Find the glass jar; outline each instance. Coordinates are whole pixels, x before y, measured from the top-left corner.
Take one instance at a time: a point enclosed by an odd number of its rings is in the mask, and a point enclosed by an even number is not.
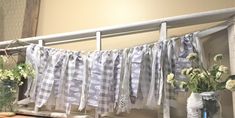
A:
[[[200,93],[201,97],[202,95],[203,107],[201,111],[202,112],[201,114],[202,118],[222,118],[222,110],[220,102],[218,99],[218,93],[217,93],[213,91],[211,92],[206,92]]]
[[[17,109],[18,91],[18,86],[16,82],[12,80],[8,79],[4,79],[6,80],[1,80],[0,83],[0,112],[15,112]]]

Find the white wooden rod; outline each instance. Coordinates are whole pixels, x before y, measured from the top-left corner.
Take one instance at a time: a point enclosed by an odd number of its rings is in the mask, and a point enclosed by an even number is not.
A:
[[[102,48],[101,33],[101,32],[96,32],[96,47],[97,51],[100,51]]]
[[[160,41],[166,40],[167,36],[167,24],[168,23],[165,22],[161,23],[160,28]]]
[[[41,46],[44,46],[44,41],[42,40],[38,40],[38,44]]]
[[[196,13],[185,15],[171,17],[154,20],[141,22],[134,23],[126,25],[120,25],[108,27],[94,29],[72,32],[58,34],[43,36],[39,36],[31,38],[18,39],[21,41],[24,41],[30,43],[37,43],[38,40],[42,40],[46,43],[60,41],[64,41],[70,39],[76,39],[94,37],[96,36],[96,32],[100,31],[101,33],[102,31],[102,36],[119,34],[120,33],[131,32],[135,31],[144,30],[151,29],[158,30],[161,23],[163,22],[167,22],[169,28],[181,27],[185,26],[194,25],[212,22],[227,20],[233,16],[235,15],[235,7],[231,8],[216,10],[204,12]],[[9,44],[12,42],[11,40],[9,41],[0,42],[0,48],[7,47],[5,46]]]
[[[235,22],[231,20],[226,21],[228,22],[224,22],[212,27],[198,32],[197,35],[199,38],[203,38],[204,37],[212,34],[226,29]]]
[[[229,51],[230,69],[231,75],[235,75],[235,23],[232,24],[234,25],[231,25],[228,29],[228,35]],[[232,92],[233,108],[233,117],[235,117],[235,92]],[[235,20],[235,15],[233,19]]]

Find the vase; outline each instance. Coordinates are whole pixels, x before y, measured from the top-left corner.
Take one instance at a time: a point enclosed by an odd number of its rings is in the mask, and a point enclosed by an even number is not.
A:
[[[203,108],[203,104],[202,97],[200,94],[201,93],[196,93],[192,92],[190,96],[188,97],[187,102],[187,118],[200,118],[201,116],[201,109]]]
[[[203,106],[201,113],[202,118],[222,118],[222,108],[219,100],[218,99],[218,93],[217,93],[213,91],[214,92],[204,92],[200,94],[202,96]]]
[[[18,92],[18,86],[16,82],[12,80],[8,79],[4,79],[6,80],[1,80],[0,83],[0,112],[15,112],[17,110],[17,106]]]

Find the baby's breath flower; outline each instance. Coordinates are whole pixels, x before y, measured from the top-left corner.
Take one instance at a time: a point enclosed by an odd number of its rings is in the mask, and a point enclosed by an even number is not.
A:
[[[218,70],[224,73],[228,73],[228,67],[224,66],[225,65],[220,65]]]
[[[192,70],[194,71],[192,72],[196,73],[200,73],[202,71],[198,68]]]
[[[175,74],[171,73],[167,75],[167,83],[172,83],[172,82],[174,79],[174,75]]]
[[[181,83],[180,81],[180,86],[178,86],[182,89],[186,88],[187,84],[186,82],[182,81]]]
[[[231,80],[231,79],[227,81],[225,87],[227,89],[233,91],[235,91],[235,80]]]
[[[23,83],[22,80],[19,84],[20,86],[24,84]]]
[[[217,72],[216,74],[216,78],[219,79],[221,77],[222,73],[221,72]]]
[[[181,73],[182,75],[186,75],[187,69],[185,68],[183,69],[182,69]]]
[[[223,55],[222,54],[218,54],[214,56],[214,61],[218,62],[219,61],[223,59]]]
[[[188,75],[192,72],[193,68],[191,67],[190,69],[189,67],[186,71],[186,75]]]
[[[188,60],[192,60],[191,61],[196,59],[197,58],[197,54],[195,53],[191,53],[186,57]]]
[[[204,73],[201,73],[197,75],[201,78],[205,78],[205,77]]]

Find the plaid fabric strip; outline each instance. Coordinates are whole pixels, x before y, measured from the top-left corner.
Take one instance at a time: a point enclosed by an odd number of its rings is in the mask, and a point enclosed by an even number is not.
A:
[[[50,58],[53,56],[48,57],[51,59],[47,61],[48,65],[48,67],[47,67],[45,72],[45,76],[46,77],[42,78],[42,82],[41,85],[38,86],[37,89],[38,87],[37,98],[36,103],[35,103],[37,107],[42,107],[46,102],[49,97],[52,87],[54,81],[53,78],[53,65],[56,65],[52,61],[56,59],[54,58]],[[47,83],[46,82],[47,79],[51,79],[52,80]],[[56,57],[58,58],[59,55],[57,53]],[[41,54],[41,56],[44,56],[44,54]],[[49,77],[50,76],[52,77]]]
[[[38,69],[35,80],[33,82],[32,86],[32,90],[30,91],[30,95],[33,100],[36,101],[37,101],[38,98],[37,98],[41,84],[42,84],[42,81],[45,75],[44,73],[45,73],[47,66],[48,68],[48,63],[46,63],[50,60],[51,56],[49,56],[50,51],[48,49],[44,49],[44,48],[37,45],[36,48],[37,46],[37,50],[39,61],[38,67],[37,67]]]
[[[93,58],[92,62],[91,73],[91,79],[89,79],[89,83],[88,98],[87,104],[95,107],[98,107],[98,98],[100,90],[102,78],[101,79],[102,74],[102,70],[101,69],[102,65],[101,62],[102,56],[102,52],[95,52],[94,56],[91,58]]]
[[[171,72],[174,73],[174,71],[175,63],[174,65],[175,59],[175,44],[174,40],[168,40],[167,42],[166,49],[167,49],[166,51],[164,67],[164,91],[163,108],[163,117],[166,118],[170,118],[170,101],[172,101],[174,96],[174,90],[170,84],[167,84],[167,74]]]
[[[54,54],[50,60],[49,60],[48,64],[49,64],[47,68],[46,67],[46,71],[45,75],[42,80],[41,85],[39,88],[38,96],[37,97],[36,106],[38,107],[42,107],[47,101],[51,93],[55,81],[60,81],[62,68],[61,69],[63,62],[64,57],[65,59],[65,55],[61,55],[61,53],[57,51],[56,50],[55,56]],[[57,96],[59,92],[57,91],[60,89],[56,88],[55,89],[55,95]]]
[[[64,112],[65,108],[66,99],[65,90],[65,86],[67,78],[68,62],[69,53],[70,53],[72,52],[70,52],[64,51],[60,52],[60,59],[58,65],[59,66],[54,69],[58,71],[55,72],[54,91],[56,99],[56,103],[55,110],[63,110]],[[59,78],[55,77],[58,76]]]
[[[88,87],[89,84],[88,79],[90,80],[91,78],[91,68],[92,58],[90,57],[92,57],[89,53],[86,57],[84,54],[82,58],[83,58],[84,65],[83,74],[81,74],[85,76],[82,77],[82,82],[81,95],[80,104],[78,110],[80,110],[80,111],[84,109],[86,105],[87,101]]]
[[[66,113],[69,114],[70,112],[71,107],[71,103],[73,99],[73,98],[70,94],[70,89],[72,84],[72,80],[74,79],[75,68],[75,64],[77,56],[78,55],[72,54],[70,54],[69,57],[68,61],[68,65],[67,65],[68,67],[66,72],[67,78],[65,81],[67,84],[65,86],[66,102]]]
[[[71,106],[72,104],[79,105],[81,94],[80,96],[81,92],[82,79],[84,66],[83,61],[80,54],[78,53],[71,53],[69,56],[67,71],[67,78],[65,82],[66,83],[67,83],[65,87],[66,89],[65,93],[66,99],[66,113],[70,113]]]
[[[132,53],[131,56],[131,72],[130,87],[130,95],[132,104],[134,104],[137,98],[137,94],[139,89],[139,84],[140,78],[141,66],[143,58],[143,53],[142,48],[144,47],[139,46],[134,48]]]
[[[68,69],[70,70],[69,74],[71,78],[69,80],[70,85],[69,87],[68,102],[70,102],[72,104],[79,105],[80,101],[82,85],[82,83],[84,75],[84,64],[82,56],[78,53],[74,53],[76,54],[73,54],[73,58],[71,60],[72,62],[70,64]]]
[[[112,87],[113,77],[113,73],[114,65],[112,57],[112,52],[104,52],[102,56],[102,67],[101,65],[102,71],[102,80],[99,97],[99,101],[98,110],[97,112],[101,114],[104,113],[111,112],[113,111],[113,107],[114,105],[111,99],[112,98],[111,93],[115,91],[111,90],[115,87],[113,85]]]

